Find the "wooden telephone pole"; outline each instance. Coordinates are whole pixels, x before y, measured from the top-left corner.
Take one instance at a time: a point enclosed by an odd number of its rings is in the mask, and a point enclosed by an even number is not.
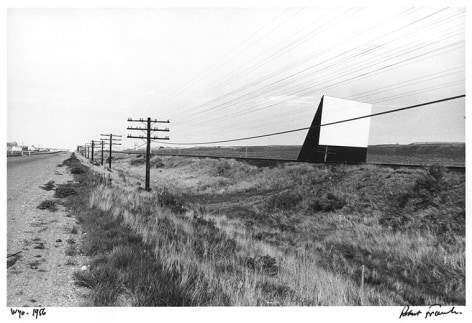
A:
[[[94,161],[94,155],[96,144],[97,146],[99,142],[102,142],[102,166],[103,164],[103,141],[96,140],[92,140],[89,144],[90,145],[91,143],[91,158],[92,164]]]
[[[147,139],[146,160],[146,175],[145,190],[149,192],[150,190],[150,166],[151,144],[151,140],[169,140],[169,136],[163,137],[151,137],[151,131],[160,131],[169,132],[169,128],[161,129],[157,128],[153,128],[150,126],[154,123],[170,123],[169,119],[165,121],[152,120],[149,116],[146,120],[142,118],[133,120],[134,119],[130,118],[126,121],[131,122],[141,122],[146,126],[145,128],[141,127],[128,127],[127,130],[137,130],[141,131],[146,132],[146,136],[136,136],[128,135],[127,138]]]
[[[109,168],[111,171],[112,158],[112,154],[113,146],[117,145],[121,145],[121,143],[118,143],[123,139],[119,139],[123,136],[120,135],[108,134],[100,134],[101,136],[105,136],[109,138],[101,138],[101,139],[103,142],[103,144],[108,144],[109,146]],[[109,140],[109,143],[106,143],[106,140]]]
[[[318,153],[323,153],[324,155],[324,163],[326,163],[329,155],[333,155],[336,154],[335,149],[331,147],[327,146],[325,146],[324,150],[318,149],[317,150]]]
[[[105,144],[104,140],[100,140],[101,144],[101,163],[102,167],[104,163],[104,142]]]

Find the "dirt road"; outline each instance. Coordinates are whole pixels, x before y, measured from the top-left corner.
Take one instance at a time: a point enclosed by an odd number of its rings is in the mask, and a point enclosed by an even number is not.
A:
[[[43,200],[58,200],[53,197],[54,190],[46,190],[40,187],[52,180],[56,184],[61,184],[73,179],[66,167],[60,167],[62,161],[69,157],[71,153],[59,153],[61,154],[18,157],[8,157],[7,162],[7,290],[7,306],[11,307],[18,306],[79,306],[81,301],[81,291],[73,285],[72,276],[73,272],[82,266],[83,259],[77,256],[67,256],[66,252],[70,246],[80,242],[81,230],[76,226],[74,218],[69,216],[63,207],[58,204],[56,212],[46,209],[36,208]],[[12,253],[17,255],[9,257]]]

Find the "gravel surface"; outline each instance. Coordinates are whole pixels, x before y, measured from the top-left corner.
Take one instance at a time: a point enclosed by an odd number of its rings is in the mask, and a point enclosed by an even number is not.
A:
[[[45,200],[61,201],[53,197],[54,190],[46,190],[40,187],[51,181],[55,184],[61,184],[74,179],[66,167],[59,167],[66,158],[70,157],[70,153],[24,157],[11,157],[7,158],[7,306],[11,307],[80,306],[86,291],[73,285],[73,271],[80,269],[85,262],[84,258],[79,255],[68,256],[65,251],[75,247],[79,249],[82,233],[73,216],[69,215],[62,205],[58,205],[55,213],[50,210],[36,208]],[[8,257],[8,255],[19,253],[15,256]]]

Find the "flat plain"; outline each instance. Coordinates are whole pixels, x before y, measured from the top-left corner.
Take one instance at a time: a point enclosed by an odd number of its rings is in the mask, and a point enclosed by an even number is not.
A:
[[[439,163],[444,166],[465,166],[465,143],[413,143],[408,145],[390,144],[369,146],[367,152],[367,163],[380,164],[399,164],[430,165],[435,163]],[[164,155],[168,154],[177,155],[212,156],[218,157],[247,158],[279,159],[286,160],[296,160],[301,149],[301,146],[291,146],[266,146],[212,147],[199,147],[176,149],[178,148],[165,148],[154,151],[154,153]]]

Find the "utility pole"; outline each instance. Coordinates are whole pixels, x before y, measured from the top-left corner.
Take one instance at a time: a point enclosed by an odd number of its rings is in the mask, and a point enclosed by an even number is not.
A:
[[[101,140],[101,165],[103,166],[104,162],[104,158],[103,160],[104,154],[104,140]]]
[[[94,140],[92,140],[91,143],[92,152],[91,155],[91,160],[93,164],[94,161]]]
[[[104,141],[109,139],[109,144],[108,142],[109,148],[109,167],[111,171],[112,157],[112,150],[114,145],[121,145],[121,143],[117,143],[123,139],[119,139],[123,136],[119,135],[109,134],[100,134],[101,136],[110,137],[108,138],[102,138],[100,139]]]
[[[95,146],[98,142],[98,140],[92,140],[91,143],[91,159],[92,163],[94,162],[94,158]],[[90,143],[89,144],[90,146]]]
[[[128,135],[127,138],[147,139],[146,160],[146,173],[145,190],[149,192],[150,190],[150,166],[151,144],[151,140],[169,140],[169,136],[163,137],[156,137],[158,136],[151,137],[151,131],[160,131],[169,132],[169,128],[161,129],[157,128],[153,128],[150,126],[154,123],[170,123],[169,119],[165,121],[161,121],[154,119],[153,121],[149,116],[146,120],[142,118],[134,120],[132,118],[128,118],[127,122],[141,122],[146,125],[146,128],[140,127],[128,127],[127,130],[133,130],[146,131],[146,136],[136,136]]]
[[[335,149],[331,147],[327,146],[326,145],[324,150],[317,150],[317,152],[325,154],[324,155],[324,163],[328,162],[327,161],[328,155],[331,155],[336,154]],[[329,151],[330,150],[332,151]]]

